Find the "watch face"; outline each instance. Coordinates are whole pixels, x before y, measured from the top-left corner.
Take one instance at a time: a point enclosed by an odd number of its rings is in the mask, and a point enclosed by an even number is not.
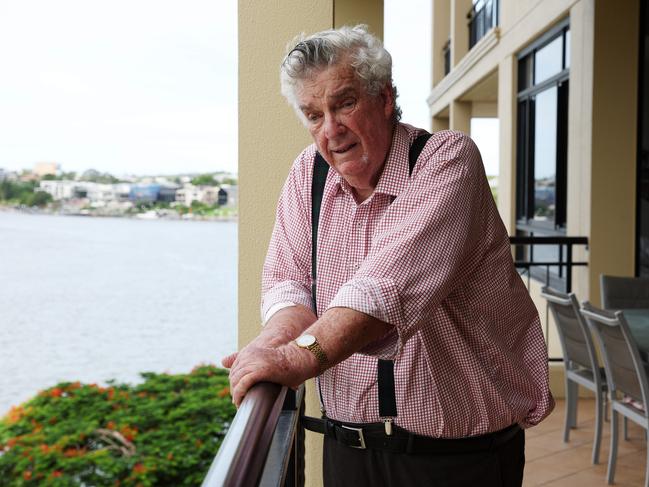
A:
[[[316,338],[312,335],[308,334],[305,334],[300,336],[296,339],[296,343],[301,347],[308,347],[312,345],[316,342]]]

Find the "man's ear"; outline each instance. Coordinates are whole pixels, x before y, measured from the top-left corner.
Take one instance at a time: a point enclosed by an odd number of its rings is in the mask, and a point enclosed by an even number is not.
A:
[[[395,104],[394,95],[391,83],[387,83],[381,92],[381,97],[383,101],[384,105],[384,113],[387,118],[391,118],[394,111]]]

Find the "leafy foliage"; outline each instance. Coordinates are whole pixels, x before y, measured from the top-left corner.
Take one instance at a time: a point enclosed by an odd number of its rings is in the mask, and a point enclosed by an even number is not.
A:
[[[0,422],[0,484],[10,486],[80,486],[181,486],[200,485],[235,413],[229,393],[227,372],[210,365],[196,367],[190,374],[173,375],[149,373],[141,374],[146,381],[136,386],[113,383],[101,388],[95,384],[63,383],[42,392],[21,406],[13,408]]]
[[[99,183],[108,184],[113,184],[121,182],[121,180],[108,173],[102,173],[96,170],[92,169],[88,169],[81,174],[80,180],[82,181]]]
[[[193,178],[190,183],[197,186],[216,186],[220,183],[213,178],[215,177],[211,174],[203,174]]]
[[[32,207],[33,206],[43,207],[52,201],[52,198],[50,194],[37,190],[35,182],[14,182],[7,180],[0,181],[0,201],[5,201],[12,202]]]

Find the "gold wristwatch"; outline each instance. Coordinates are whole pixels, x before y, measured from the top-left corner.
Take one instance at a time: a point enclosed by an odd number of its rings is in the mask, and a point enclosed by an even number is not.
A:
[[[295,339],[295,343],[298,347],[309,350],[314,354],[320,365],[323,370],[327,368],[328,360],[326,354],[319,344],[315,336],[308,334],[304,334]]]

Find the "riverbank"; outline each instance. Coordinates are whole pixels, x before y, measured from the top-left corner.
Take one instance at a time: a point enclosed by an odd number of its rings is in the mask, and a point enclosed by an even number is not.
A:
[[[42,215],[70,216],[85,217],[103,217],[124,218],[146,220],[155,220],[159,219],[170,220],[199,221],[238,222],[238,211],[234,208],[225,208],[219,213],[205,214],[190,212],[182,213],[172,208],[144,209],[140,210],[133,208],[127,210],[123,210],[111,208],[99,208],[49,207],[42,208],[36,207],[30,207],[23,205],[14,205],[0,204],[0,211]]]

